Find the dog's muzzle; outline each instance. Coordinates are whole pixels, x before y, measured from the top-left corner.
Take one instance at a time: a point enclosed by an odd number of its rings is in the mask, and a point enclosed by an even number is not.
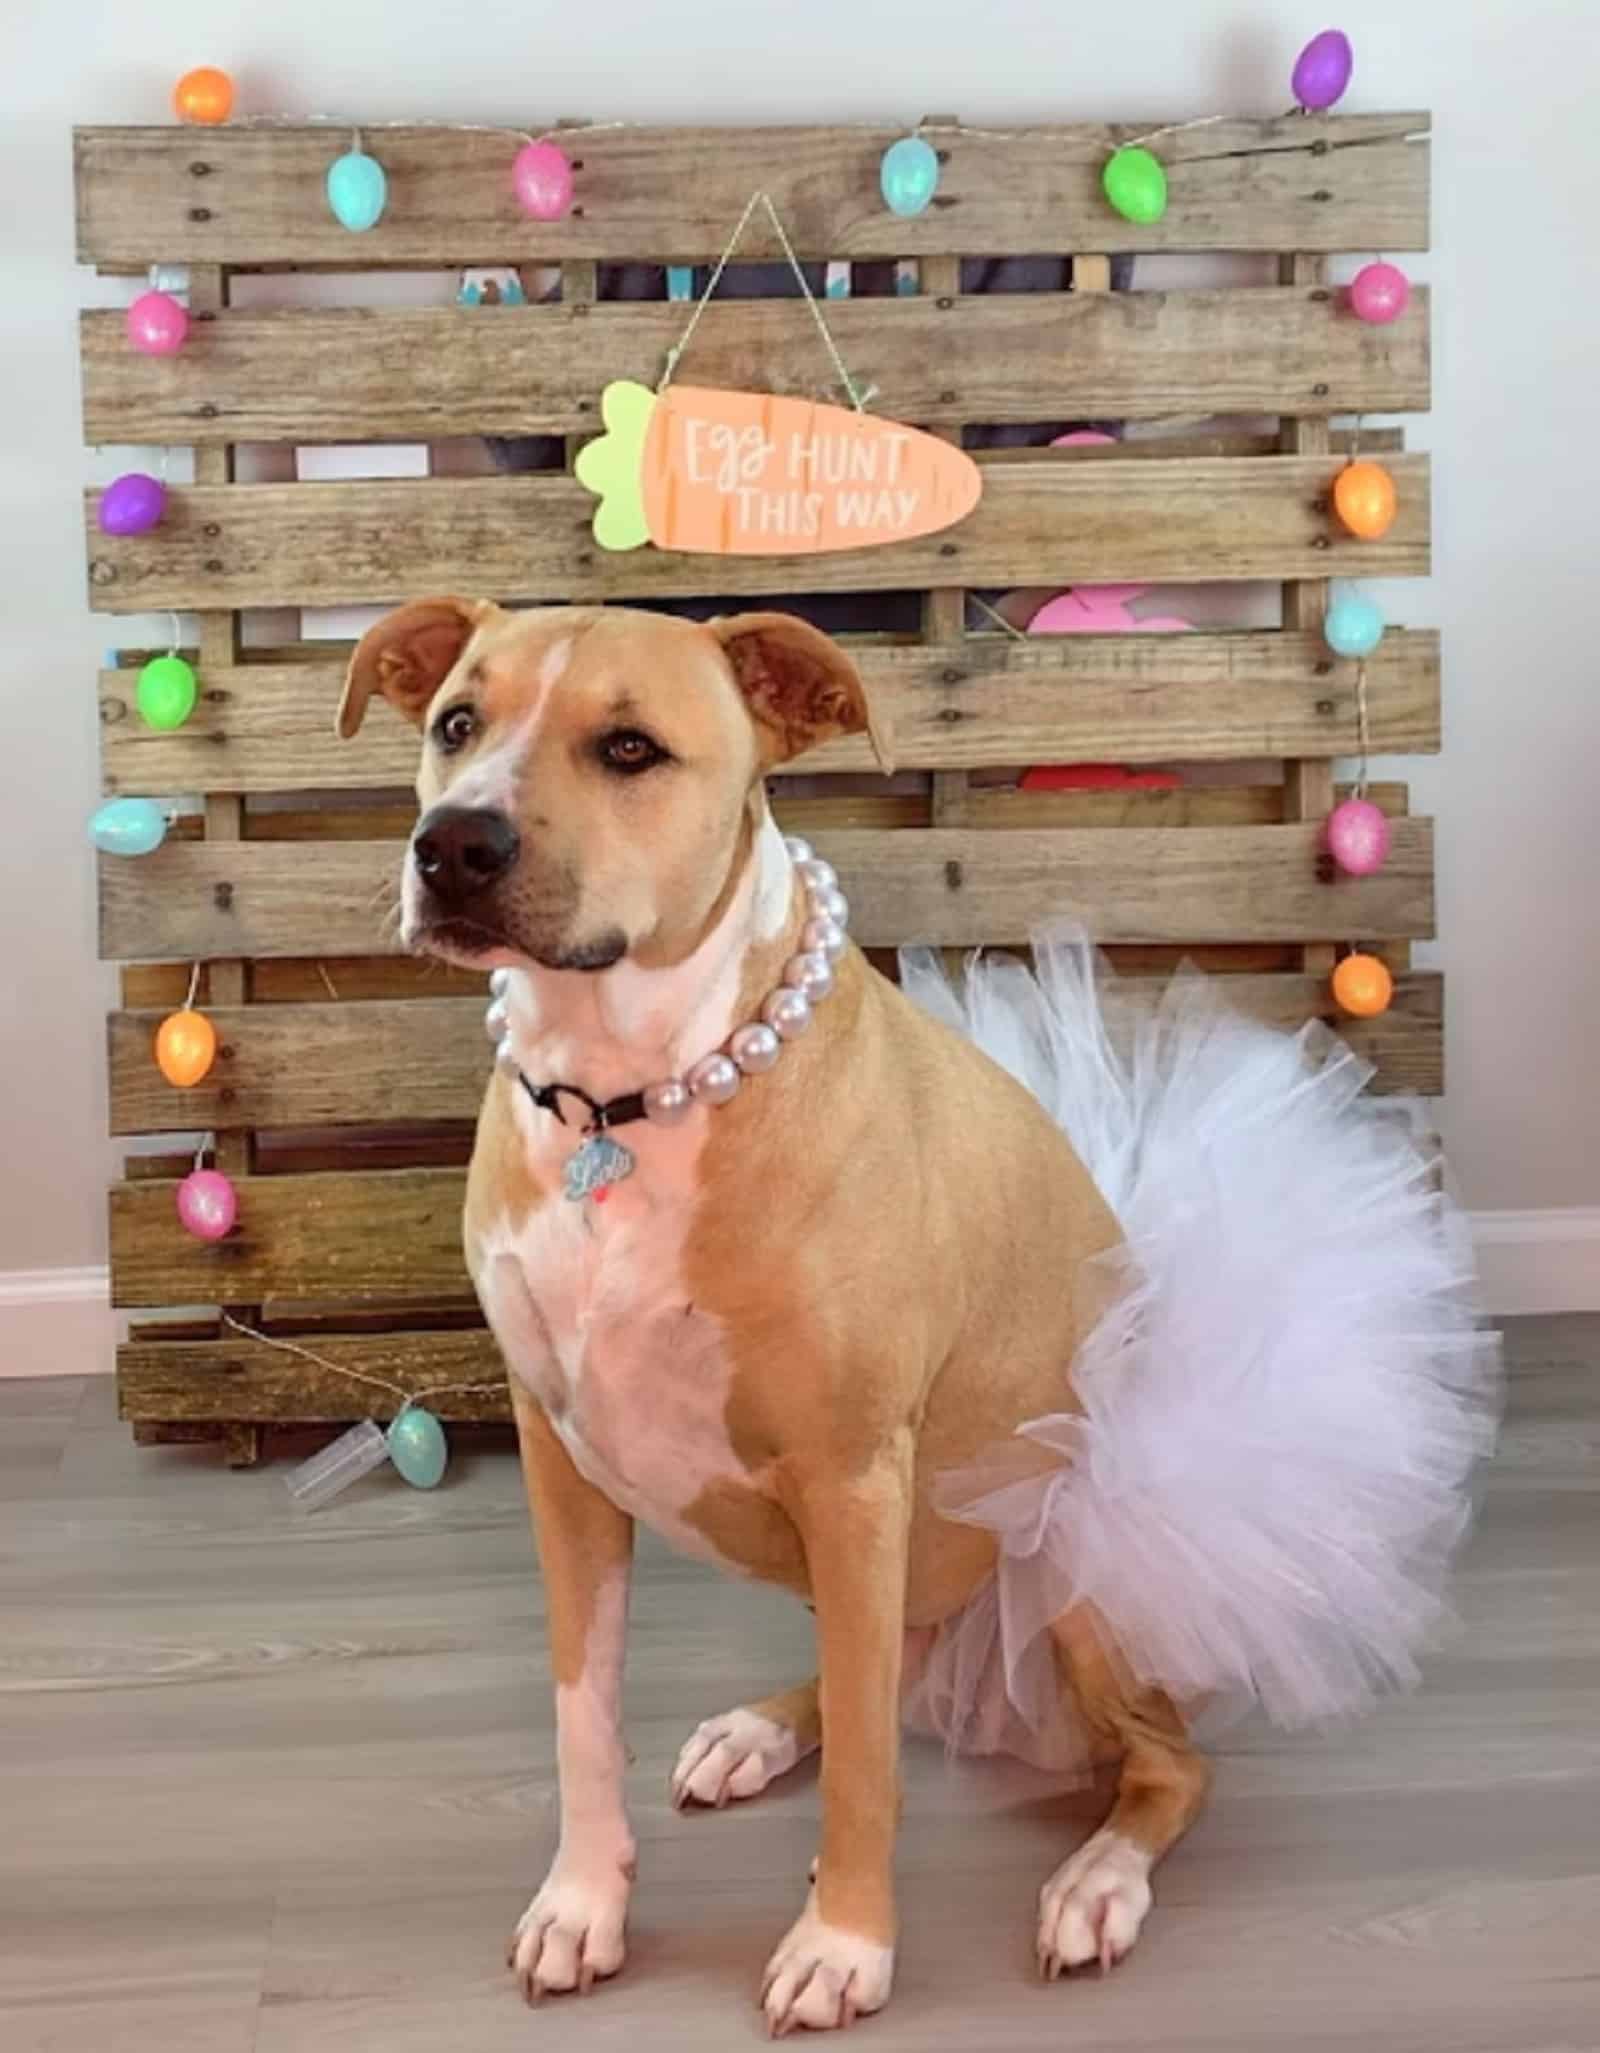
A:
[[[412,839],[412,854],[418,876],[435,908],[444,913],[469,909],[511,870],[520,852],[520,837],[514,824],[504,813],[494,809],[444,805],[432,809],[421,821]]]

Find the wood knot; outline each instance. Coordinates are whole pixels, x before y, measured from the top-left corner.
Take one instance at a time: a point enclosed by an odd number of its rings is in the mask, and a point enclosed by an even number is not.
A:
[[[199,404],[196,411],[199,418],[208,420],[218,418],[219,409],[215,402],[206,401]]]
[[[188,167],[189,173],[194,178],[203,178],[211,174],[213,168],[209,163],[202,160],[191,161]]]
[[[199,224],[207,223],[213,218],[211,209],[204,207],[195,207],[188,210],[188,218],[191,222]]]
[[[971,716],[961,708],[952,706],[940,708],[935,717],[941,724],[952,725],[958,724]]]
[[[941,311],[948,311],[953,309],[955,302],[954,297],[946,295],[938,298],[936,302],[937,309]]]
[[[943,557],[956,557],[959,553],[958,545],[951,542],[947,542],[940,545],[939,554]]]
[[[1330,388],[1326,382],[1316,382],[1312,388],[1313,396],[1320,397],[1328,396]]]
[[[92,583],[103,586],[108,585],[116,580],[118,573],[114,565],[102,559],[95,559],[90,566],[90,577]]]
[[[234,887],[231,882],[220,881],[213,888],[213,903],[218,911],[229,912],[233,908]]]
[[[1310,196],[1312,201],[1318,203],[1325,203],[1331,201],[1333,194],[1329,189],[1324,188],[1313,191]]]
[[[1325,885],[1334,883],[1337,876],[1337,866],[1331,854],[1324,851],[1318,854],[1315,865],[1315,873],[1318,882]]]
[[[204,568],[208,573],[219,574],[223,572],[225,568],[223,559],[215,557],[205,559]]]
[[[201,532],[206,539],[217,539],[221,533],[220,523],[208,522],[203,525]]]
[[[1335,702],[1331,699],[1324,698],[1315,702],[1315,709],[1318,715],[1324,717],[1331,717],[1335,712]]]
[[[99,714],[102,725],[112,725],[125,719],[128,710],[125,702],[120,699],[101,699]]]
[[[941,673],[940,682],[947,686],[955,686],[961,684],[964,680],[964,673],[957,667],[947,667]]]
[[[1331,547],[1331,540],[1326,536],[1318,536],[1313,538],[1311,545],[1314,549],[1325,551]]]
[[[963,865],[959,859],[949,859],[944,866],[944,875],[947,888],[953,892],[962,889],[964,879]]]

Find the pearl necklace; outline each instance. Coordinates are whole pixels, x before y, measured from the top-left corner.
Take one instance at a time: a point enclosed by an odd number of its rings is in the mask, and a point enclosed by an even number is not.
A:
[[[563,1175],[566,1196],[575,1202],[587,1197],[603,1203],[612,1185],[631,1174],[637,1164],[633,1152],[612,1139],[609,1128],[640,1117],[663,1128],[679,1123],[696,1104],[712,1108],[731,1101],[745,1081],[774,1067],[786,1043],[799,1037],[810,1025],[814,1007],[834,989],[834,966],[848,948],[848,902],[838,887],[836,872],[800,837],[786,837],[784,844],[806,891],[807,913],[797,953],[785,964],[781,984],[762,1001],[759,1018],[736,1027],[722,1046],[694,1062],[683,1075],[656,1080],[624,1099],[600,1105],[572,1086],[551,1085],[536,1089],[521,1072],[510,1046],[506,996],[512,971],[500,968],[491,974],[486,1030],[497,1048],[496,1063],[519,1076],[534,1102],[560,1117],[559,1094],[573,1095],[589,1105],[592,1115],[582,1144],[568,1160]]]

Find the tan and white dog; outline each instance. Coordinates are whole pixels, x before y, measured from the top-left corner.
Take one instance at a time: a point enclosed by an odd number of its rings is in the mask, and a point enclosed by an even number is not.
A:
[[[708,1719],[687,1741],[671,1780],[680,1804],[747,1797],[821,1745],[822,1838],[809,1899],[768,1963],[761,1994],[771,2028],[842,2026],[888,2000],[897,1934],[893,1882],[901,1690],[936,1627],[959,1610],[995,1565],[992,1535],[937,1514],[932,1485],[1027,1419],[1072,1405],[1065,1377],[1094,1308],[1073,1278],[1120,1230],[1064,1136],[1027,1091],[848,950],[812,1027],[726,1103],[626,1131],[638,1168],[597,1203],[565,1196],[562,1176],[582,1133],[523,1089],[558,1082],[602,1103],[683,1072],[756,1014],[796,949],[807,900],[764,795],[767,772],[831,736],[875,730],[859,677],[842,650],[793,617],[760,613],[702,625],[625,610],[504,612],[489,604],[436,597],[403,607],[366,634],[350,665],[338,730],[353,736],[375,691],[422,730],[421,819],[405,863],[403,935],[410,946],[481,968],[508,967],[511,1064],[496,1067],[480,1117],[465,1210],[466,1259],[507,1365],[545,1580],[557,1702],[561,1835],[552,1869],[518,1924],[510,1957],[526,1996],[582,1988],[621,1969],[635,1845],[624,1809],[619,1699],[634,1519],[724,1567],[788,1587],[815,1609],[818,1678]],[[1043,1885],[1036,1945],[1046,1973],[1120,1959],[1150,1909],[1150,1869],[1196,1816],[1208,1779],[1171,1701],[1131,1684],[1097,1619],[1081,1606],[1052,1627],[1061,1692],[1121,1779],[1110,1817]]]

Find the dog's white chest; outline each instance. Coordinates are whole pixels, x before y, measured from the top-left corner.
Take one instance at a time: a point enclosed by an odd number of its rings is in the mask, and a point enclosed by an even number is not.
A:
[[[684,1209],[680,1203],[618,1188],[602,1218],[593,1206],[554,1198],[532,1214],[489,1267],[512,1261],[532,1312],[531,1331],[500,1311],[510,1279],[488,1284],[486,1307],[514,1372],[533,1390],[580,1471],[613,1501],[688,1551],[707,1555],[712,1549],[685,1515],[708,1485],[722,1479],[750,1481],[733,1454],[725,1423],[732,1367],[720,1322],[694,1304],[682,1270]]]

